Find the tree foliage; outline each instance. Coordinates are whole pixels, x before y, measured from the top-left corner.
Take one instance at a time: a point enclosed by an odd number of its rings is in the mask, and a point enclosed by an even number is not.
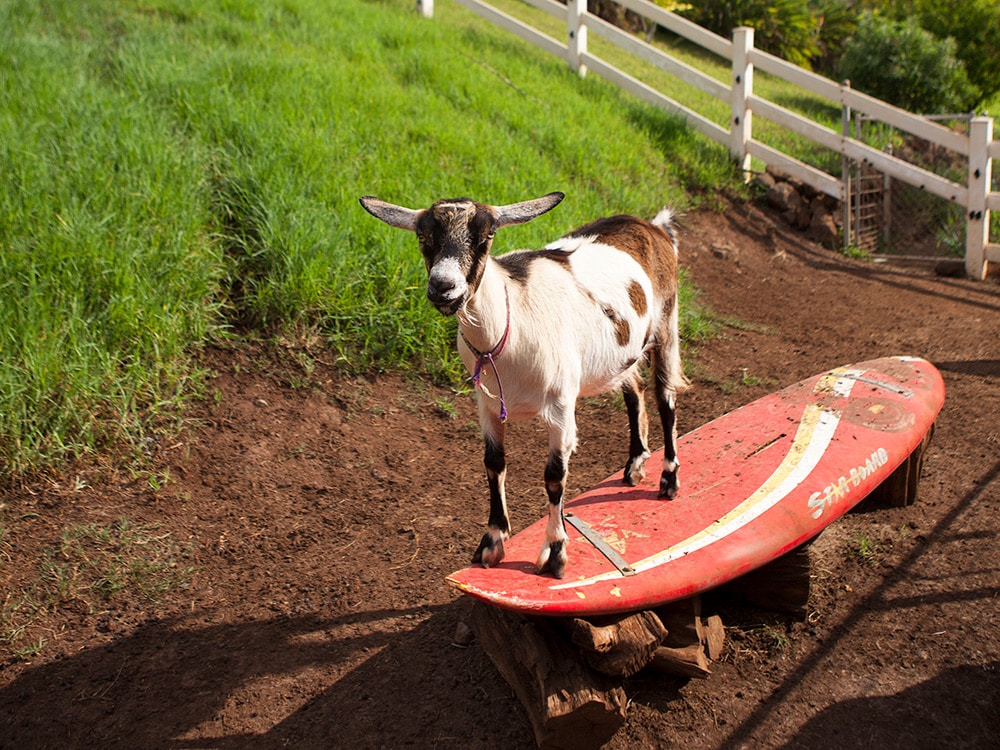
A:
[[[811,9],[809,0],[705,0],[691,4],[679,13],[686,18],[724,37],[730,37],[732,29],[742,25],[755,28],[755,44],[760,48],[800,65],[809,66],[813,58],[819,54],[817,21]]]
[[[953,39],[955,46],[954,55],[964,66],[975,93],[966,108],[981,104],[1000,92],[1000,3],[995,0],[892,0],[888,9],[896,20],[915,18],[922,27],[940,39]]]
[[[921,27],[916,18],[895,21],[868,12],[862,17],[856,32],[847,44],[838,67],[839,76],[850,79],[855,88],[908,110],[925,113],[963,111],[974,104],[979,94],[970,83],[964,66],[956,57],[956,43],[951,39],[940,39]]]
[[[1000,94],[1000,2],[996,0],[701,0],[675,8],[681,15],[727,38],[738,25],[754,27],[756,46],[795,63],[835,78],[843,69],[871,68],[865,74],[852,76],[858,86],[871,85],[892,95],[890,101],[914,100],[926,111],[942,108],[968,110]],[[880,75],[874,62],[866,66],[861,42],[873,40],[873,21],[869,20],[863,36],[857,37],[859,21],[872,15],[896,24],[891,33],[889,27],[880,26],[879,43],[881,50],[880,65],[889,62],[887,47],[894,47],[890,70]],[[916,84],[920,90],[912,96],[896,89],[893,80],[902,85]],[[948,90],[934,93],[925,89],[933,85],[949,86]],[[918,46],[911,51],[901,46],[910,41]],[[886,35],[899,35],[903,38],[890,42]],[[611,6],[610,0],[591,0]],[[920,29],[934,36],[918,35]],[[925,64],[928,70],[915,69]]]

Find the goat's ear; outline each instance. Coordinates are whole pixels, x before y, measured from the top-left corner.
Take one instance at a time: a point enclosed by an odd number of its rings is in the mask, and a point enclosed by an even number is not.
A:
[[[417,210],[407,208],[388,203],[372,196],[365,196],[360,198],[361,205],[370,213],[377,218],[392,226],[406,230],[415,231],[417,220],[421,212]]]
[[[499,227],[517,224],[525,223],[550,210],[560,203],[565,196],[563,192],[552,192],[540,198],[507,205],[494,207]]]

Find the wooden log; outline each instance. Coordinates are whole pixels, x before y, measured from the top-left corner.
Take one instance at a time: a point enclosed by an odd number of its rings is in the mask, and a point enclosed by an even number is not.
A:
[[[518,698],[527,713],[539,748],[600,748],[624,724],[627,698],[621,685],[613,679],[596,673],[586,665],[579,652],[546,618],[529,618],[477,602],[472,609],[471,627],[482,647]]]
[[[716,590],[722,595],[732,597],[756,607],[804,618],[806,614],[811,585],[811,547],[813,539],[762,567],[721,586]]]
[[[707,678],[711,673],[709,667],[709,661],[702,645],[699,643],[680,648],[663,646],[656,650],[650,663],[649,668],[662,673],[685,678]]]
[[[573,618],[569,625],[571,640],[581,649],[588,664],[599,673],[614,677],[628,677],[636,673],[648,664],[668,632],[654,612],[646,610],[616,617],[607,617],[590,620],[582,618]]]
[[[904,507],[912,504],[917,500],[919,483],[925,453],[933,436],[934,426],[932,425],[921,442],[904,462],[863,501],[864,506],[887,507]]]
[[[719,658],[724,644],[725,633],[721,618],[714,616],[702,619],[702,601],[700,596],[695,596],[657,608],[656,613],[668,631],[661,647],[656,650],[649,664],[649,668],[662,673],[684,678],[707,678],[711,673],[709,668],[710,658]]]
[[[713,615],[703,620],[704,626],[702,638],[702,644],[711,662],[720,659],[724,648],[725,638],[725,629],[720,616]]]
[[[908,487],[911,472],[910,465],[912,457],[908,457],[901,465],[894,470],[892,474],[877,487],[868,497],[880,506],[901,507],[907,505]]]
[[[933,423],[920,445],[911,455],[908,460],[908,471],[906,493],[903,503],[899,503],[900,507],[915,504],[918,494],[919,481],[922,473],[924,456],[933,436],[934,428]],[[897,498],[889,498],[893,502],[897,501]]]
[[[669,633],[664,639],[662,645],[669,647],[682,648],[697,644],[702,643],[704,626],[701,619],[702,604],[700,596],[695,596],[656,608],[656,613]]]

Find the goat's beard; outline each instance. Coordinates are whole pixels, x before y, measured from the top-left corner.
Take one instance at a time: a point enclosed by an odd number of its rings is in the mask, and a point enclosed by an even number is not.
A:
[[[469,310],[467,303],[467,299],[463,299],[462,301],[453,312],[459,324],[468,327],[479,327],[480,323],[475,314]]]

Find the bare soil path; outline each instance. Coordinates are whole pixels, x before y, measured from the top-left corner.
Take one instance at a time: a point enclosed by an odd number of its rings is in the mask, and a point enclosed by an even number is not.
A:
[[[204,353],[215,378],[182,435],[156,444],[152,476],[82,466],[78,472],[0,491],[0,591],[9,642],[0,642],[0,748],[272,748],[390,747],[527,748],[533,745],[530,729],[514,696],[475,642],[455,642],[470,603],[444,585],[444,575],[466,564],[485,523],[486,497],[473,398],[395,376],[353,381],[335,373],[320,353],[248,347]],[[737,322],[686,353],[695,387],[678,404],[682,433],[759,396],[829,367],[891,354],[923,355],[942,370],[949,393],[925,462],[920,500],[912,507],[850,514],[824,535],[808,620],[799,622],[757,610],[726,608],[727,648],[708,680],[690,681],[639,675],[625,683],[631,702],[626,725],[607,746],[708,748],[997,747],[1000,729],[1000,286],[933,277],[928,271],[854,262],[812,245],[757,208],[738,205],[723,213],[695,212],[682,219],[681,258],[708,306]],[[150,598],[135,583],[101,598],[73,581],[99,553],[87,540],[112,527],[123,552],[140,545],[170,559],[156,574],[178,573],[167,593]],[[571,491],[580,491],[621,468],[627,453],[625,411],[610,398],[585,401],[579,409],[580,447],[570,464]],[[516,529],[543,513],[544,433],[536,423],[511,427],[508,484]],[[61,606],[45,605],[58,571],[65,590]],[[121,518],[142,538],[126,537]],[[73,548],[67,528],[84,538]]]

